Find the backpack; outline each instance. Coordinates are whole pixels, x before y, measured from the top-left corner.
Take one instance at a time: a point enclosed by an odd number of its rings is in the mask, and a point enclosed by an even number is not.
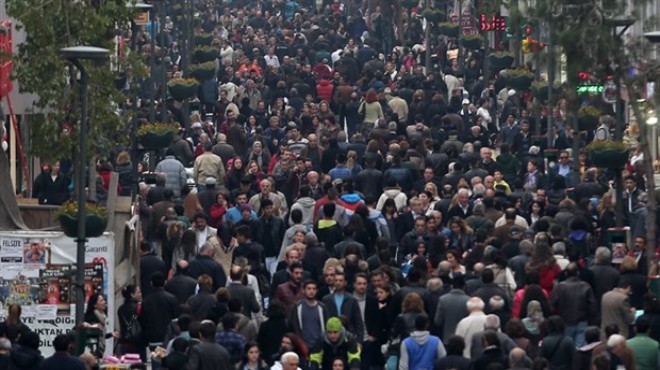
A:
[[[570,233],[566,242],[566,248],[567,256],[577,256],[581,259],[584,259],[592,253],[592,237],[590,233],[586,231],[582,230],[575,230]]]

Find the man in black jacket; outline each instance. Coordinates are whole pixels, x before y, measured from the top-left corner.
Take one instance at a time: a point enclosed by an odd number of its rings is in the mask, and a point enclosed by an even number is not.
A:
[[[144,332],[145,338],[149,346],[150,350],[154,350],[157,346],[162,346],[169,324],[178,314],[178,302],[175,296],[169,293],[164,290],[165,277],[161,272],[156,272],[151,277],[152,294],[145,298],[142,305],[142,314],[140,317],[141,324]]]
[[[189,273],[190,277],[195,279],[204,274],[209,275],[213,280],[213,289],[214,293],[218,289],[226,285],[226,276],[224,270],[218,262],[214,260],[213,256],[215,252],[213,245],[206,241],[202,246],[198,255],[195,259],[190,262]]]
[[[177,262],[176,271],[174,275],[165,285],[165,290],[175,296],[180,304],[186,303],[187,299],[194,294],[197,286],[197,281],[186,274],[189,272],[189,261],[181,260]]]
[[[326,307],[328,317],[337,317],[341,315],[345,317],[349,328],[352,333],[356,334],[357,339],[361,344],[365,330],[358,301],[350,293],[346,292],[346,277],[343,272],[336,271],[334,278],[334,292],[324,297],[323,302]]]
[[[152,288],[150,284],[150,278],[154,273],[159,272],[166,276],[167,270],[165,264],[161,258],[155,254],[149,242],[143,241],[140,246],[140,288],[144,297],[146,297],[152,293]]]
[[[256,299],[256,296],[254,290],[243,284],[243,279],[244,271],[240,266],[232,265],[230,272],[230,276],[231,282],[227,287],[230,297],[240,299],[242,306],[242,312],[246,317],[251,317],[251,313],[258,313],[260,310],[260,306]]]
[[[211,320],[206,320],[202,322],[200,329],[200,338],[202,342],[193,346],[189,350],[189,359],[185,370],[229,370],[230,358],[229,354],[225,348],[215,342],[216,328],[215,324]]]

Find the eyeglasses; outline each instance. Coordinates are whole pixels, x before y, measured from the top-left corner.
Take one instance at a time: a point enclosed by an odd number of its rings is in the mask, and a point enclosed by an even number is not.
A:
[[[560,159],[568,159],[568,156],[561,156]]]

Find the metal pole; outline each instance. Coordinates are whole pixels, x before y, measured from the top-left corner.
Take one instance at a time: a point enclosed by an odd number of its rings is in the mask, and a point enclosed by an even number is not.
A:
[[[431,69],[431,47],[430,32],[431,22],[427,19],[425,19],[426,23],[425,34],[426,45],[425,56],[425,67],[426,71],[425,72],[427,76]],[[425,0],[425,9],[430,9],[430,0]]]
[[[76,327],[80,331],[80,326],[84,320],[84,299],[85,295],[84,288],[84,272],[86,241],[85,229],[86,227],[86,200],[85,187],[87,138],[87,95],[88,75],[86,70],[82,64],[78,59],[72,59],[71,63],[77,67],[81,75],[80,83],[81,87],[81,107],[80,136],[79,143],[80,147],[79,156],[79,166],[78,177],[76,186],[77,190],[78,212],[78,229],[77,242],[76,265],[76,307],[75,311]],[[77,341],[81,340],[81,336],[77,335]]]
[[[150,98],[149,121],[154,123],[155,119],[155,112],[156,107],[155,105],[156,95],[155,72],[155,50],[156,46],[155,43],[156,33],[155,28],[156,26],[155,19],[150,19],[151,27],[150,31],[151,35],[150,46],[150,83],[151,87],[150,92]]]
[[[552,27],[552,17],[550,14],[548,21],[548,85],[547,128],[548,148],[552,147],[554,136],[552,131],[553,123],[553,114],[554,110],[553,101],[553,90],[555,77],[554,56],[554,51],[552,35],[553,30]],[[577,133],[577,127],[575,127],[573,132]]]
[[[459,67],[460,67],[461,71],[463,71],[463,67],[462,46],[462,42],[463,28],[462,24],[463,10],[463,0],[459,0],[459,4],[458,25],[459,26],[458,33],[459,37],[458,38],[458,51],[457,55]]]
[[[617,90],[616,109],[615,135],[614,136],[615,140],[621,141],[623,137],[623,102],[621,98],[621,67],[617,65],[615,73],[615,82]],[[615,181],[616,187],[615,191],[616,201],[615,205],[616,225],[619,228],[624,226],[624,213],[623,190],[622,168],[618,168],[614,170],[615,172]]]
[[[167,96],[166,69],[165,62],[165,35],[164,30],[165,8],[165,1],[162,1],[159,5],[159,20],[161,55],[161,84],[162,88],[161,97],[161,122],[167,122],[167,104],[166,106]]]

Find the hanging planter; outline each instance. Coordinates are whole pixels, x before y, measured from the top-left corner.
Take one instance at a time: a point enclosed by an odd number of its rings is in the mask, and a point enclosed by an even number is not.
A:
[[[435,9],[427,9],[422,12],[422,17],[423,17],[429,22],[433,24],[439,23],[443,18],[445,14],[441,10]]]
[[[212,61],[214,61],[220,57],[220,53],[217,47],[210,46],[203,46],[197,47],[193,50],[193,58],[196,63],[202,63]]]
[[[615,169],[623,168],[629,160],[628,149],[624,142],[607,140],[605,141],[594,141],[585,148],[588,152],[589,158],[593,164],[599,167]]]
[[[85,208],[85,238],[97,237],[102,236],[107,226],[108,220],[107,209],[98,205],[91,203],[86,203]],[[78,203],[74,201],[65,203],[57,210],[56,217],[60,224],[62,230],[67,237],[78,238]]]
[[[182,101],[195,97],[197,94],[198,82],[194,79],[172,79],[168,84],[168,90],[170,94],[174,99]]]
[[[401,3],[402,7],[406,9],[411,9],[418,6],[419,4],[419,0],[402,0]]]
[[[211,45],[212,42],[215,36],[211,33],[196,33],[194,37],[194,44],[197,45]]]
[[[216,73],[216,63],[212,61],[207,62],[198,64],[194,64],[190,66],[189,71],[190,75],[199,81],[204,81],[209,80],[214,78]]]
[[[483,43],[483,37],[477,34],[478,35],[468,35],[462,36],[460,40],[463,47],[474,50],[479,49],[482,47]]]
[[[489,54],[489,61],[491,70],[498,71],[506,69],[511,67],[514,61],[514,57],[512,53],[506,52],[497,52],[495,53]]]
[[[459,24],[455,22],[443,22],[438,24],[439,33],[446,36],[455,38],[458,37],[459,33]]]
[[[514,69],[506,72],[505,75],[511,87],[517,90],[521,91],[529,89],[532,83],[534,77],[533,73],[527,70],[523,69]]]
[[[595,130],[598,126],[599,118],[601,116],[602,112],[598,109],[592,106],[581,107],[578,113],[578,130],[591,132]]]
[[[137,136],[140,143],[145,149],[159,149],[168,147],[173,140],[174,136],[178,129],[176,125],[161,123],[148,123],[140,126],[137,131]]]
[[[542,101],[547,101],[549,94],[549,86],[548,82],[544,81],[538,82],[532,82],[532,90],[534,97]],[[556,82],[553,87],[553,94],[556,95],[559,93],[560,84]]]

